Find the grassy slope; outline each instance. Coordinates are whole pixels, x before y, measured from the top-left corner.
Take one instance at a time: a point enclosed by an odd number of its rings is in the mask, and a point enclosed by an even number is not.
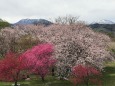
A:
[[[61,80],[61,81],[56,78],[50,76],[46,77],[46,81],[43,83],[40,78],[37,78],[33,76],[31,80],[29,81],[22,81],[18,82],[22,85],[20,86],[73,86],[71,82],[63,80]],[[105,71],[107,72],[104,72],[103,81],[103,86],[115,86],[115,62],[112,62],[107,64],[106,65]],[[10,82],[0,82],[0,86],[11,86],[12,83]]]
[[[103,86],[115,86],[115,62],[110,63],[106,64],[106,68],[105,69],[106,72],[104,73],[103,82]]]

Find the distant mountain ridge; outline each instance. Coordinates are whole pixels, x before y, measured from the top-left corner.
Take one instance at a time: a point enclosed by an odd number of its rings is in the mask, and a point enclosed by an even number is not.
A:
[[[115,24],[115,22],[108,20],[102,20],[98,23],[101,24]]]
[[[93,23],[89,25],[92,29],[97,30],[103,32],[115,32],[115,22],[108,20],[100,20],[100,21]]]
[[[106,19],[98,21],[96,22],[91,23],[93,24],[115,24],[115,22],[108,20],[104,20]]]
[[[115,32],[115,24],[101,24],[95,23],[97,24],[90,24],[89,26],[93,29],[102,30],[102,29],[106,31]]]
[[[48,25],[54,24],[53,23],[47,20],[43,19],[22,19],[16,23],[14,24],[17,25],[24,25],[33,24],[35,25],[42,24],[47,26]]]

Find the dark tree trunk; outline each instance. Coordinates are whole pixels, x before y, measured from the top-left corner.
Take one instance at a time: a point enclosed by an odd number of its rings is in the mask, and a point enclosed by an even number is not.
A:
[[[17,84],[17,80],[16,79],[14,86],[19,86]]]
[[[54,68],[52,68],[52,76],[55,76],[54,72]]]
[[[45,81],[44,77],[41,77],[43,82]]]
[[[87,81],[86,86],[89,86],[89,83]]]
[[[27,74],[27,78],[30,78],[29,74],[28,76]]]
[[[89,79],[88,77],[85,81],[86,86],[89,86]]]
[[[15,82],[14,86],[18,86],[17,81],[18,83],[18,78],[19,72],[18,72],[15,79],[14,78]]]

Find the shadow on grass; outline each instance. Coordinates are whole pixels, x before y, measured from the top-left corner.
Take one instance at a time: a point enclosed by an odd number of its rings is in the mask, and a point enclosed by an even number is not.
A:
[[[106,71],[105,74],[108,74],[115,73],[115,67],[106,67],[105,70]]]

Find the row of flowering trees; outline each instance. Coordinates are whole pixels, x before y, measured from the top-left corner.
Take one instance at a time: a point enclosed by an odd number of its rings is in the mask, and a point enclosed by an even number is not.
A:
[[[50,68],[55,65],[56,61],[57,61],[56,59],[52,57],[52,54],[54,50],[53,51],[53,46],[50,44],[41,44],[36,46],[35,46],[31,49],[28,50],[22,54],[19,55],[19,54],[11,52],[9,52],[5,55],[4,59],[0,60],[0,80],[7,81],[13,81],[15,82],[14,86],[18,86],[17,83],[20,78],[21,80],[21,76],[22,76],[24,71],[26,71],[30,74],[33,73],[39,75],[41,78],[43,82],[45,77],[48,73],[49,72],[49,68]],[[78,84],[84,83],[88,86],[89,82],[98,82],[99,84],[100,78],[98,76],[102,75],[101,74],[96,68],[90,66],[76,65],[78,66],[74,66],[71,70],[72,74],[72,79],[71,79],[75,86]],[[95,76],[97,77],[94,77]]]
[[[7,53],[3,59],[1,60],[0,61],[0,79],[4,81],[4,80],[7,81],[13,81],[15,82],[15,86],[19,86],[17,85],[17,81],[21,78],[21,74],[23,74],[23,71],[29,71],[27,72],[31,74],[32,73],[39,75],[42,79],[44,81],[45,76],[48,74],[49,68],[53,66],[54,64],[55,66],[56,58],[55,60],[52,56],[53,50],[53,46],[50,44],[42,44],[40,45],[34,46],[32,49],[28,50],[24,53],[19,55],[19,54],[11,52]]]
[[[48,73],[50,68],[55,65],[55,64],[57,60],[54,58],[52,56],[53,50],[54,52],[53,45],[49,44],[40,44],[36,46],[35,46],[31,49],[30,49],[25,52],[21,54],[14,53],[12,52],[8,52],[2,60],[0,60],[0,80],[7,81],[14,81],[15,83],[15,85],[13,86],[18,86],[17,83],[18,80],[22,78],[21,77],[24,73],[24,71],[28,72],[28,74],[34,73],[35,74],[39,75],[41,78],[43,82],[45,77]],[[97,78],[97,76],[100,76],[101,74],[96,68],[89,66],[78,65],[71,68],[70,69],[72,73],[72,81],[74,84],[76,86],[77,84],[84,83],[88,86],[88,85],[90,81],[94,83],[94,82],[98,82],[99,78]],[[96,78],[94,76],[96,75]],[[66,71],[67,73],[67,70]]]

